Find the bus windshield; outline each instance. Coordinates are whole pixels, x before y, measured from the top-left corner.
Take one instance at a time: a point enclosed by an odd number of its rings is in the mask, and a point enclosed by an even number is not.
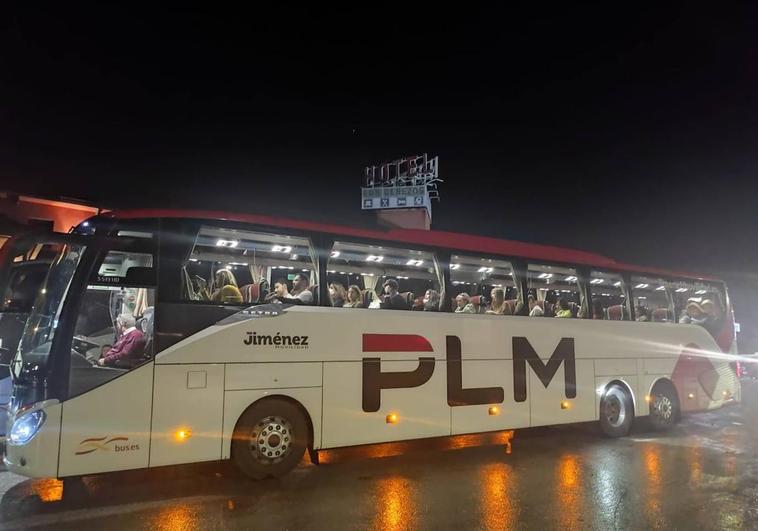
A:
[[[34,305],[26,323],[24,331],[12,368],[13,378],[20,378],[23,366],[33,367],[37,370],[43,369],[46,365],[54,335],[57,327],[61,308],[72,279],[84,250],[84,245],[65,245],[57,257],[53,260],[44,283],[37,296]]]

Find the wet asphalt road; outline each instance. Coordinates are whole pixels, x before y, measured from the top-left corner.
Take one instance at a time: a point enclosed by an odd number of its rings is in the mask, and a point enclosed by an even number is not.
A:
[[[0,525],[4,529],[148,529],[171,530],[214,529],[571,529],[758,529],[758,383],[743,385],[743,405],[688,417],[671,432],[659,435],[640,421],[629,438],[613,440],[603,438],[592,424],[517,431],[509,455],[503,446],[508,434],[458,437],[322,452],[322,465],[317,467],[305,462],[285,479],[251,482],[237,474],[230,465],[217,463],[88,477],[69,486],[54,480],[30,480],[5,472],[0,472]]]

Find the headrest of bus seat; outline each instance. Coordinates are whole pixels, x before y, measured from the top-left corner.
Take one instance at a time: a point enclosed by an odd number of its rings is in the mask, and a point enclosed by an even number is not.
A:
[[[252,284],[248,284],[241,287],[240,290],[243,298],[243,302],[247,303],[256,302],[258,301],[259,293],[259,283],[253,283]]]
[[[609,320],[623,320],[623,305],[615,305],[607,307],[607,315]]]
[[[658,322],[663,322],[669,320],[668,309],[666,308],[658,308],[652,311],[652,315],[653,321]]]
[[[128,285],[141,286],[156,286],[156,272],[154,268],[150,267],[135,266],[128,268],[123,282]]]

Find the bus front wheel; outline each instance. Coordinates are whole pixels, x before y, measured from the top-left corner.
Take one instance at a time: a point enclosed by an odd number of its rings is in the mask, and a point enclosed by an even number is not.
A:
[[[631,396],[627,389],[617,384],[613,384],[607,388],[601,400],[600,407],[600,424],[603,431],[608,437],[621,437],[626,435],[630,432],[634,418],[634,410],[633,401]]]
[[[656,384],[651,392],[650,403],[650,421],[654,429],[659,430],[663,430],[671,428],[679,420],[680,414],[679,403],[676,391],[671,383],[663,381]]]
[[[252,405],[241,415],[234,432],[232,443],[232,459],[243,473],[254,479],[283,476],[296,466],[302,458],[308,445],[309,435],[308,423],[304,415],[296,405],[286,400],[273,398],[259,401]]]

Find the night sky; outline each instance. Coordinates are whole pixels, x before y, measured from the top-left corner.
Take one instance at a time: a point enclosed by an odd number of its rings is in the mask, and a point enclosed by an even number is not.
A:
[[[442,202],[434,205],[433,228],[584,248],[630,262],[717,273],[746,295],[737,298],[738,321],[758,321],[757,231],[758,165],[758,8],[712,5],[706,11],[686,5],[662,7],[590,5],[555,8],[540,4],[533,10],[506,8],[457,9],[400,7],[380,9],[260,8],[245,11],[219,4],[202,11],[117,7],[5,10],[0,25],[0,187],[26,193],[83,198],[105,206],[174,206],[268,213],[370,226],[374,217],[359,210],[363,166],[423,151],[440,157]]]

